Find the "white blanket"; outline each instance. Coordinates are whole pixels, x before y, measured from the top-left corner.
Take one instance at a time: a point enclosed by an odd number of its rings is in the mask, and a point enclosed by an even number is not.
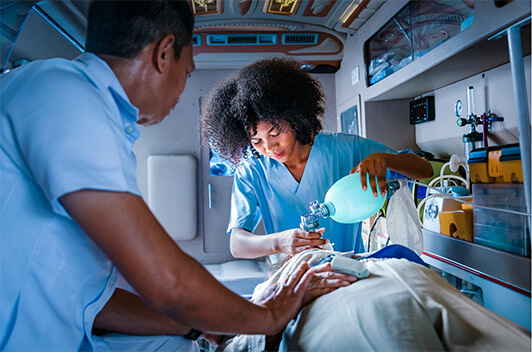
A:
[[[477,304],[461,293],[430,269],[403,259],[363,259],[372,276],[320,297],[302,310],[295,320],[289,323],[283,334],[280,350],[286,351],[445,351],[531,351],[530,332],[509,320]],[[264,335],[238,336],[218,348],[222,351],[260,351],[264,349]],[[312,264],[331,252],[311,250],[294,257],[273,276],[269,280],[278,280],[281,275],[287,275],[300,261],[307,261]]]

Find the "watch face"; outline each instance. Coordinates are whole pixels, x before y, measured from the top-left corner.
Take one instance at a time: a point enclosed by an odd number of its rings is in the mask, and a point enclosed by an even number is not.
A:
[[[462,104],[461,100],[457,100],[455,104],[455,115],[458,117],[460,117],[462,113]]]

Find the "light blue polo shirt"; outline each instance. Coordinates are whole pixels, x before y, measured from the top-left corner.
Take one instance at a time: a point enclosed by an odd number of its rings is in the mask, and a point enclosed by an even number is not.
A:
[[[86,53],[71,61],[60,59],[36,61],[11,71],[0,78],[0,138],[1,184],[0,287],[1,293],[0,316],[0,350],[61,350],[68,351],[92,349],[91,331],[94,318],[110,297],[115,288],[118,272],[104,254],[69,216],[58,199],[65,194],[83,189],[94,189],[124,192],[140,195],[136,180],[136,159],[132,151],[133,144],[139,136],[138,111],[130,102],[114,73],[106,63],[93,54]]]
[[[284,164],[264,156],[259,159],[251,157],[243,162],[237,169],[235,174],[231,202],[231,212],[228,233],[236,226],[253,232],[262,217],[266,233],[269,234],[300,227],[300,216],[309,212],[309,202],[316,200],[322,203],[328,190],[337,180],[345,176],[367,156],[374,153],[397,153],[396,151],[377,142],[354,135],[339,133],[321,133],[316,136],[302,178],[298,184]],[[348,251],[363,252],[364,248],[360,233],[360,223],[352,224],[340,224],[330,218],[320,219],[320,226],[325,228],[324,237],[329,239],[336,251]]]

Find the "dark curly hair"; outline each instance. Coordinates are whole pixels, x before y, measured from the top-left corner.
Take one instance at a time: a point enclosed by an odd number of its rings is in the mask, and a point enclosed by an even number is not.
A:
[[[297,62],[289,59],[273,58],[258,61],[247,66],[230,78],[219,85],[211,92],[202,108],[201,119],[201,128],[204,142],[209,143],[214,150],[222,157],[236,164],[251,153],[258,157],[259,155],[251,145],[250,139],[256,132],[257,123],[261,121],[269,123],[276,127],[289,126],[294,132],[297,141],[304,145],[312,144],[312,137],[322,130],[321,119],[324,113],[324,105],[325,97],[320,82],[315,79],[307,72],[300,68]]]

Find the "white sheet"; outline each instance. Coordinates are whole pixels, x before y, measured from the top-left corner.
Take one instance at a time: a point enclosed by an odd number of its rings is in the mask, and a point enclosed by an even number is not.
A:
[[[531,343],[529,331],[477,304],[465,296],[430,269],[403,259],[366,259],[366,265],[372,276],[321,297],[302,310],[295,320],[288,324],[280,347],[281,351],[430,351],[446,350],[485,351],[530,351]],[[260,336],[238,336],[234,342],[227,342],[218,350],[229,351],[258,351],[250,347],[264,346],[264,338]],[[304,260],[314,263],[329,252],[312,250],[305,252],[295,257],[270,280],[276,280]]]

